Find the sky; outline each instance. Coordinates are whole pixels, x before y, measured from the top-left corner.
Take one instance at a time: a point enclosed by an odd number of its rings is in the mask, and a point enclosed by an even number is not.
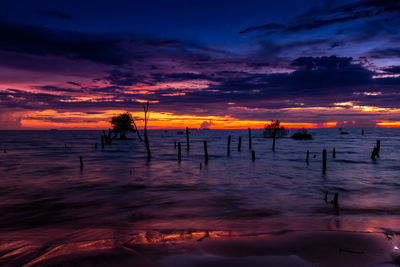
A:
[[[207,0],[89,1],[60,0],[56,1],[15,1],[3,0],[0,12],[0,129],[109,129],[111,117],[125,111],[130,111],[140,128],[143,124],[143,104],[150,101],[150,129],[174,128],[263,128],[270,120],[279,120],[288,128],[347,127],[400,127],[400,17],[400,1],[388,0],[303,1],[291,0],[269,1],[248,0],[244,1]]]

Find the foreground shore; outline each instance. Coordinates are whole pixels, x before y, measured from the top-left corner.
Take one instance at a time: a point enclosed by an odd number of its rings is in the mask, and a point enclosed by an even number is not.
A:
[[[7,266],[156,266],[396,266],[400,266],[399,252],[395,248],[399,242],[395,233],[332,231],[300,232],[283,232],[253,235],[243,235],[221,231],[161,231],[141,232],[132,234],[94,239],[89,230],[81,233],[71,234],[68,239],[48,242],[40,238],[35,241],[12,238],[0,240],[0,264]],[[106,236],[113,233],[103,232]]]

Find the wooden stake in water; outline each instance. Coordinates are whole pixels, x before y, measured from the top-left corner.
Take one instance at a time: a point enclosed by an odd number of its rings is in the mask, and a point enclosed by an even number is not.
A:
[[[98,147],[98,143],[96,141],[95,146],[96,151]]]
[[[327,173],[326,172],[326,162],[327,152],[325,148],[323,151],[323,174]]]
[[[333,204],[336,209],[338,209],[339,205],[338,204],[338,193],[335,193],[334,195]]]
[[[104,137],[102,134],[101,139],[101,148],[104,149]]]
[[[238,152],[241,152],[241,136],[239,136],[238,145]]]
[[[64,148],[67,149],[67,145],[65,144]]]
[[[104,143],[107,144],[107,136],[104,130],[103,131]]]
[[[174,141],[174,146],[175,150],[177,146],[177,142],[175,141]]]
[[[252,139],[251,134],[251,128],[248,128],[249,140],[249,149],[253,148],[252,147],[252,140],[251,137]]]
[[[187,150],[188,152],[190,150],[189,137],[189,130],[187,126],[186,128],[186,136]]]
[[[332,157],[335,158],[336,157],[336,153],[335,148],[333,148]]]
[[[181,161],[181,144],[182,143],[178,142],[178,161]]]
[[[204,141],[204,152],[205,160],[205,164],[207,164],[208,160],[208,154],[207,145],[207,141]]]
[[[80,168],[83,169],[83,160],[81,155],[80,158]]]
[[[273,140],[272,151],[275,151],[276,135],[277,133],[276,125],[273,133]]]
[[[306,157],[306,161],[308,164],[309,160],[309,150],[307,150]]]
[[[379,157],[380,147],[380,140],[377,140],[377,143],[376,150],[377,148],[376,155],[377,156]]]
[[[252,161],[255,161],[255,152],[256,151],[252,150]]]
[[[328,192],[326,192],[325,195],[324,199],[326,204],[328,201]]]
[[[228,138],[227,149],[227,153],[229,157],[230,154],[230,149],[231,137],[229,134]]]
[[[112,144],[111,131],[111,129],[109,129],[108,134],[108,144]]]
[[[377,155],[377,149],[378,148],[374,147],[371,155],[371,159],[375,160],[375,158]]]
[[[200,170],[202,170],[202,163],[200,163]]]
[[[362,135],[364,135],[364,129],[362,129]]]

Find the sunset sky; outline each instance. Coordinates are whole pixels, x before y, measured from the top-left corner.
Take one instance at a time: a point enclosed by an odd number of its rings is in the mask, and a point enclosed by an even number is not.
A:
[[[343,127],[400,127],[400,2],[396,0],[338,1],[331,0],[227,1],[189,0],[107,1],[27,1],[3,0],[0,15],[0,129],[107,129],[112,116],[124,111],[130,111],[142,126],[143,104],[150,101],[150,128],[208,127],[213,128],[261,128],[270,120],[281,120],[288,128]]]

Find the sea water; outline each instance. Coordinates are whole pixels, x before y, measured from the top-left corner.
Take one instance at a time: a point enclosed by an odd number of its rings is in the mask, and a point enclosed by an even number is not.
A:
[[[289,137],[296,131],[292,129],[287,136],[276,140],[276,149],[272,152],[272,139],[263,137],[262,129],[252,130],[252,145],[250,149],[247,130],[190,130],[190,150],[186,150],[186,134],[178,134],[177,130],[149,130],[149,137],[152,158],[148,161],[144,143],[139,141],[135,133],[127,140],[115,140],[102,149],[100,142],[101,131],[0,131],[0,235],[4,238],[39,238],[42,234],[51,232],[64,237],[81,229],[86,233],[100,229],[111,229],[111,235],[145,231],[157,231],[170,230],[229,231],[248,234],[282,231],[312,230],[400,231],[400,129],[366,129],[363,136],[360,129],[346,129],[347,135],[340,134],[339,129],[310,129],[313,140],[294,140]],[[381,141],[380,155],[374,161],[370,157],[377,140]],[[322,172],[322,149],[327,149],[327,173]],[[334,193],[338,193],[340,207],[336,208],[331,203]],[[209,160],[205,162],[203,141],[207,141]],[[173,142],[181,142],[182,156],[178,162],[178,149]],[[232,138],[229,156],[227,152],[227,143],[229,134]],[[242,137],[241,152],[238,151],[238,136]],[[80,168],[79,156],[83,158],[83,168]],[[255,160],[252,161],[251,150],[255,150]],[[306,150],[309,150],[309,161],[306,162]],[[336,157],[331,156],[335,147]],[[328,200],[323,199],[328,191]]]

